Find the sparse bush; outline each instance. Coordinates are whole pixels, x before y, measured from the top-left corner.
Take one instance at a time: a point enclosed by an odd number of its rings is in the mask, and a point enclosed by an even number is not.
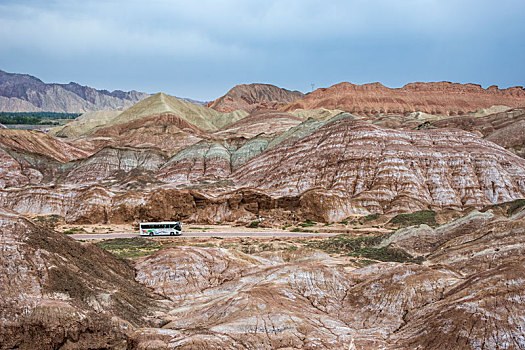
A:
[[[258,228],[260,224],[260,222],[258,221],[252,221],[248,227],[251,228]]]
[[[72,228],[70,229],[69,229],[65,231],[62,232],[65,234],[74,234],[84,232],[88,232],[83,228]]]
[[[520,209],[525,206],[525,199],[519,199],[509,203],[510,205],[508,209],[507,210],[507,215],[511,215],[513,214]]]
[[[366,215],[363,220],[365,221],[363,222],[366,222],[378,219],[380,216],[380,214],[378,213],[374,213],[372,214]]]
[[[415,258],[401,249],[389,247],[374,248],[383,240],[390,236],[390,234],[380,236],[368,237],[351,238],[346,235],[339,235],[328,239],[311,241],[307,243],[307,247],[323,250],[328,253],[344,254],[351,256],[360,257],[382,261],[407,262],[421,263],[423,258]]]
[[[395,225],[403,227],[411,226],[416,225],[426,224],[430,226],[438,226],[435,220],[436,212],[432,210],[423,210],[407,214],[400,214],[391,219],[389,223]]]
[[[316,225],[316,222],[313,222],[309,220],[306,220],[306,221],[300,224],[303,227],[312,227]]]
[[[140,237],[135,237],[131,238],[120,238],[103,241],[95,244],[108,251],[112,254],[119,258],[131,258],[138,257],[151,254],[162,248],[162,244],[154,240],[146,238]]]

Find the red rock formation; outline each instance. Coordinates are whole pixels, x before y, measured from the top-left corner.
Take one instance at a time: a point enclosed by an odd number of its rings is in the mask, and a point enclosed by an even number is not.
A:
[[[276,109],[286,105],[304,97],[304,94],[298,91],[292,91],[280,88],[276,86],[268,84],[251,84],[247,85],[243,84],[234,87],[225,95],[214,101],[210,102],[207,106],[221,112],[225,113],[240,109],[250,112],[260,108],[269,108]]]
[[[379,113],[394,113],[403,114],[418,111],[433,114],[458,115],[497,105],[502,105],[512,107],[517,107],[525,105],[525,90],[521,87],[514,87],[501,90],[494,86],[484,89],[480,85],[444,82],[422,83],[411,83],[399,88],[387,88],[379,83],[356,85],[347,82],[334,85],[328,88],[317,89],[301,100],[296,101],[284,107],[283,111],[292,111],[296,109],[313,109],[317,108],[338,109],[360,115],[373,115]]]
[[[97,143],[99,149],[108,145],[117,146],[148,147],[153,147],[174,152],[198,142],[208,134],[179,116],[168,114],[150,116],[126,123],[108,126],[100,129],[88,137],[86,141],[92,140]],[[76,143],[79,144],[85,142],[82,138]]]
[[[244,137],[249,139],[263,133],[268,136],[277,135],[289,129],[302,123],[305,120],[287,113],[280,112],[273,110],[257,110],[246,117],[230,125],[215,133],[214,136],[222,139],[232,137]]]
[[[337,212],[336,207],[343,208],[329,200],[329,196],[337,196],[346,201],[346,207],[358,213],[360,207],[372,212],[385,212],[392,213],[412,211],[430,208],[463,208],[467,206],[481,206],[491,203],[507,201],[525,196],[525,161],[495,145],[466,132],[457,130],[401,131],[385,129],[364,122],[343,118],[329,123],[301,139],[282,143],[251,159],[237,170],[232,176],[237,186],[246,186],[261,189],[275,195],[296,195],[310,189],[319,188],[330,191],[326,200],[326,206],[334,208],[334,221],[352,212]]]
[[[44,155],[62,162],[67,162],[76,159],[87,157],[90,153],[87,152],[60,141],[41,132],[30,130],[2,129],[0,132],[0,147],[4,149],[8,148],[20,150],[27,152]]]
[[[263,349],[286,348],[321,349],[413,349],[423,348],[478,349],[483,345],[492,349],[507,343],[512,350],[525,347],[521,318],[525,305],[525,268],[521,257],[524,251],[524,211],[509,219],[488,214],[474,213],[437,229],[433,243],[426,247],[423,264],[388,262],[373,264],[359,270],[334,264],[326,254],[302,249],[284,254],[273,252],[246,254],[236,251],[213,248],[178,247],[159,251],[136,264],[137,280],[174,302],[175,306],[169,313],[168,322],[162,329],[140,329],[131,336],[130,344],[135,347],[177,347],[183,349]],[[420,236],[404,232],[403,245],[417,250],[420,244]],[[473,230],[473,222],[477,222],[477,230]]]
[[[525,156],[525,108],[517,108],[503,112],[497,113],[482,117],[453,117],[437,121],[426,123],[425,127],[433,126],[439,128],[456,128],[479,133],[486,139],[514,152],[523,157]]]

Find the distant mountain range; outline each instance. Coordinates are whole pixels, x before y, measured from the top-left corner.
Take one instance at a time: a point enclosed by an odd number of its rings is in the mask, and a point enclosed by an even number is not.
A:
[[[11,73],[0,70],[0,111],[9,112],[34,112],[41,111],[75,113],[82,113],[91,111],[124,109],[149,96],[150,94],[133,90],[127,92],[119,90],[111,91],[99,90],[72,82],[67,84],[45,83],[32,75]],[[194,100],[180,98],[188,102],[203,105],[207,103]]]

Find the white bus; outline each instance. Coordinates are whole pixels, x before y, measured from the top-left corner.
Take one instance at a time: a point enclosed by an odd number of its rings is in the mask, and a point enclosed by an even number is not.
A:
[[[179,222],[149,222],[145,223],[139,223],[139,232],[141,236],[149,236],[166,235],[177,236],[182,234],[182,224]]]

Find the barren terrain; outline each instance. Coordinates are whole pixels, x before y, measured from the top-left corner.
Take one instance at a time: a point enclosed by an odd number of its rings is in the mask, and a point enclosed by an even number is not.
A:
[[[525,164],[522,128],[525,96],[521,87],[502,89],[447,83],[416,83],[394,90],[378,84],[358,86],[345,83],[305,95],[266,84],[241,85],[204,107],[160,93],[147,97],[129,93],[128,99],[142,100],[125,111],[90,113],[49,133],[0,129],[0,286],[0,349],[71,349],[305,349],[524,349]],[[139,237],[137,223],[153,221],[182,221],[183,236]],[[26,75],[23,80],[39,84]]]

